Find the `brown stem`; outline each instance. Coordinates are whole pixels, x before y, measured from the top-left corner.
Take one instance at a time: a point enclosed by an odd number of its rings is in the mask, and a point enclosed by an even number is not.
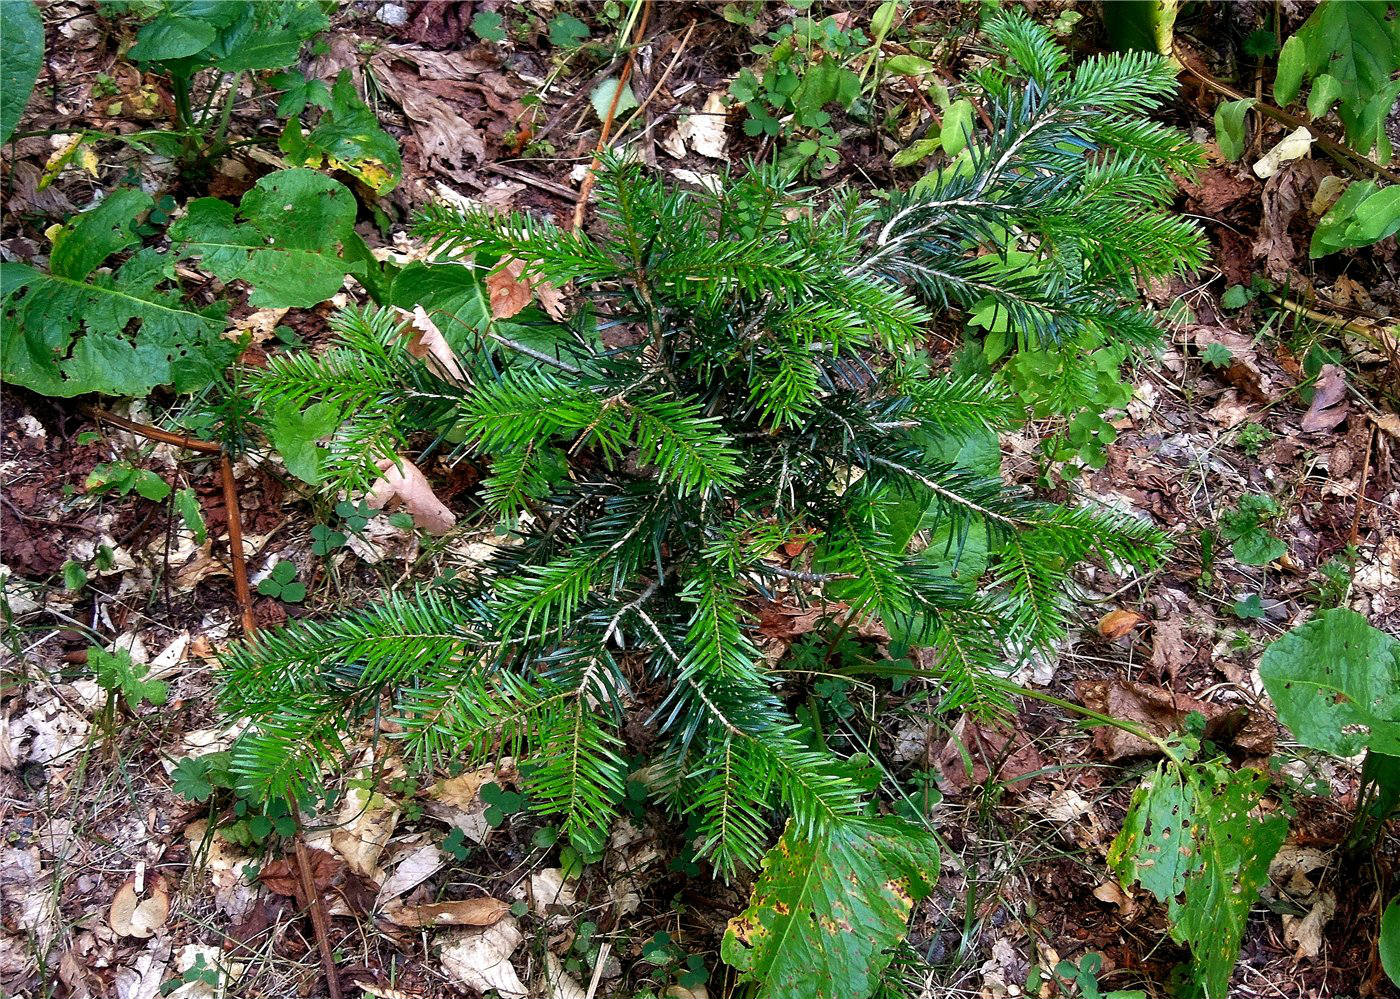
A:
[[[1368,158],[1350,147],[1331,138],[1310,122],[1290,114],[1265,102],[1248,97],[1194,67],[1178,53],[1174,53],[1178,62],[1193,76],[1209,89],[1233,100],[1254,100],[1254,110],[1292,129],[1304,127],[1311,133],[1316,143],[1329,155],[1355,174],[1365,170],[1394,184],[1400,184],[1400,175]]]
[[[582,227],[589,197],[596,180],[596,171],[600,164],[600,154],[605,147],[615,118],[621,93],[628,82],[634,66],[637,48],[648,24],[651,12],[651,0],[643,0],[644,7],[632,40],[628,56],[603,121],[599,139],[588,171],[582,182],[573,218],[573,228],[576,232]]]
[[[229,458],[220,444],[200,440],[129,420],[97,407],[88,407],[89,414],[99,423],[107,423],[144,438],[204,454],[220,455],[223,496],[227,510],[230,563],[244,634],[249,636],[256,630],[246,564],[243,550],[237,488]]]
[[[308,849],[302,839],[299,822],[294,838],[294,845],[303,892],[307,899],[314,932],[327,980],[327,986],[330,999],[342,999],[342,994],[338,980],[333,952],[329,940],[327,913],[321,893],[315,886]],[[290,799],[288,803],[294,822],[297,819],[296,803]]]

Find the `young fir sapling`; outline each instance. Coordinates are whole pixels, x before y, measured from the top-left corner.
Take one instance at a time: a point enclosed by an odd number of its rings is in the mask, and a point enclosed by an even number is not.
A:
[[[936,650],[925,682],[943,687],[943,704],[992,716],[1005,710],[1004,669],[1064,635],[1071,569],[1089,555],[1137,566],[1154,565],[1166,547],[1161,531],[1125,513],[1041,501],[1001,481],[995,435],[1024,422],[1024,407],[992,378],[933,373],[921,347],[935,309],[992,301],[1014,319],[1023,351],[1073,356],[1087,339],[1151,344],[1157,326],[1131,299],[1131,278],[1177,272],[1202,258],[1200,232],[1167,212],[1172,171],[1190,172],[1200,155],[1181,134],[1142,117],[1176,86],[1166,62],[1143,53],[1092,58],[1073,71],[1046,31],[1011,13],[987,26],[1002,63],[976,76],[993,130],[914,193],[871,202],[850,191],[823,200],[771,167],[739,171],[712,192],[681,189],[620,158],[600,171],[597,234],[569,231],[534,216],[430,206],[416,228],[439,252],[438,271],[524,262],[527,280],[574,287],[583,304],[569,320],[514,329],[450,327],[457,361],[450,371],[409,351],[412,328],[385,310],[349,309],[335,320],[339,344],[323,354],[279,357],[248,377],[258,408],[330,406],[337,417],[322,459],[330,488],[362,489],[389,459],[426,440],[484,468],[481,520],[506,525],[513,539],[466,578],[404,592],[330,621],[302,620],[262,634],[226,655],[221,700],[227,713],[253,719],[231,762],[244,786],[277,797],[309,787],[361,726],[390,721],[405,757],[422,767],[517,757],[530,808],[556,823],[579,853],[597,855],[635,772],[721,878],[762,869],[749,909],[732,922],[723,953],[764,995],[869,996],[915,902],[932,888],[939,856],[931,833],[871,801],[880,772],[867,758],[840,759],[796,720],[787,703],[806,681],[768,660],[755,645],[754,601],[797,591],[828,601],[834,616],[878,618],[898,643]],[[624,731],[648,730],[649,762],[636,773]],[[1008,270],[1000,254],[1014,235],[1036,266]],[[812,539],[795,566],[785,545]]]

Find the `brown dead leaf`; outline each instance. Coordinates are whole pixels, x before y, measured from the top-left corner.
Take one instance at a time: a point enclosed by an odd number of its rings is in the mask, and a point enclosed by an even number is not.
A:
[[[258,877],[262,884],[275,894],[297,899],[302,906],[309,904],[303,891],[298,860],[294,855],[264,864],[260,869]],[[329,852],[308,846],[307,851],[314,888],[322,893],[331,886],[342,873],[345,865]]]
[[[1300,917],[1289,915],[1283,916],[1284,942],[1293,947],[1295,959],[1314,959],[1320,954],[1324,941],[1323,935],[1326,924],[1336,912],[1337,904],[1335,895],[1331,892],[1322,892],[1306,915]]]
[[[1117,906],[1121,919],[1125,922],[1131,922],[1137,913],[1138,906],[1132,896],[1124,892],[1122,888],[1116,880],[1110,880],[1094,889],[1093,893],[1094,897],[1103,902]]]
[[[1308,434],[1333,430],[1345,420],[1351,409],[1347,401],[1347,386],[1344,371],[1339,365],[1327,364],[1322,367],[1314,384],[1314,393],[1312,401],[1300,424],[1300,429]]]
[[[486,157],[485,141],[480,131],[466,120],[453,104],[435,95],[424,86],[416,74],[395,69],[395,53],[381,52],[371,59],[370,65],[375,71],[376,82],[386,95],[401,107],[421,150],[425,168],[439,171],[454,180],[464,182],[473,176],[471,165]]]
[[[1042,768],[1045,762],[1034,745],[1019,728],[995,728],[981,725],[965,716],[955,726],[952,734],[937,757],[936,764],[950,790],[958,794],[972,785],[984,783],[991,775],[1008,784]]]
[[[459,385],[466,385],[469,381],[455,353],[446,338],[421,305],[415,305],[412,312],[395,306],[393,311],[407,323],[405,329],[408,333],[407,351],[413,356],[423,360],[433,373],[444,380]]]
[[[1213,344],[1220,344],[1230,352],[1231,364],[1221,372],[1221,377],[1251,401],[1265,403],[1272,401],[1275,394],[1272,380],[1262,369],[1251,337],[1222,327],[1206,326],[1196,326],[1191,329],[1196,346],[1202,354]]]
[[[415,905],[406,905],[394,900],[382,909],[385,917],[397,925],[410,928],[418,928],[438,926],[490,926],[500,921],[510,910],[509,903],[489,897]]]
[[[1187,646],[1184,634],[1184,622],[1180,615],[1172,613],[1167,617],[1155,622],[1153,628],[1152,655],[1152,663],[1157,676],[1174,682],[1183,667],[1192,657],[1192,650]]]
[[[1149,684],[1114,678],[1076,682],[1075,692],[1085,706],[1114,718],[1133,722],[1162,739],[1183,728],[1188,714],[1198,712],[1206,718],[1206,737],[1219,744],[1231,744],[1252,753],[1265,754],[1272,751],[1274,728],[1266,718],[1243,707],[1215,704]],[[1109,725],[1103,725],[1093,730],[1093,746],[1109,760],[1155,754],[1158,750],[1154,744],[1134,734]]]
[[[532,299],[530,281],[524,277],[525,262],[515,258],[508,258],[485,279],[493,318],[502,319],[513,317],[527,307]]]
[[[1134,611],[1123,609],[1116,609],[1104,615],[1098,622],[1098,629],[1101,635],[1111,640],[1115,640],[1128,634],[1147,619],[1143,615]]]
[[[410,514],[415,525],[430,534],[439,535],[448,533],[456,523],[455,516],[436,496],[423,473],[411,462],[402,457],[396,462],[390,459],[381,459],[376,464],[385,474],[374,483],[364,500],[373,510],[400,507]]]
[[[135,879],[129,880],[119,888],[113,898],[109,911],[108,922],[114,932],[121,936],[143,939],[150,937],[165,924],[169,914],[170,898],[164,877],[156,876],[147,888],[144,897],[137,895]]]

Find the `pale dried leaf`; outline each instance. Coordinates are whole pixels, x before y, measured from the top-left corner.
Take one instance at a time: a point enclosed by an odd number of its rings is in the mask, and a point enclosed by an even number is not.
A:
[[[108,923],[117,935],[144,939],[150,937],[165,924],[169,914],[170,900],[164,877],[158,875],[149,886],[144,897],[138,896],[134,879],[126,882],[116,892],[109,908]]]
[[[397,901],[389,903],[383,910],[385,917],[399,926],[414,928],[441,926],[461,926],[488,927],[500,921],[510,910],[509,904],[490,897],[413,905],[405,905]]]
[[[446,855],[434,844],[425,844],[409,852],[401,859],[391,875],[385,881],[381,887],[378,897],[379,904],[383,904],[404,894],[430,877],[446,863]]]
[[[399,813],[398,807],[380,794],[353,785],[347,793],[337,817],[337,827],[331,832],[331,845],[353,872],[381,883],[385,880],[384,872],[378,866],[379,859],[395,828]]]
[[[538,987],[543,999],[588,999],[588,993],[573,979],[566,973],[561,962],[553,953],[546,950],[544,957],[544,971]]]
[[[485,929],[464,931],[453,936],[441,945],[439,956],[443,972],[453,980],[482,992],[495,989],[503,999],[523,999],[529,994],[508,958],[525,938],[514,918],[507,916]]]
[[[466,385],[468,379],[447,339],[421,305],[415,305],[412,311],[396,307],[392,310],[407,323],[405,330],[409,333],[407,349],[412,356],[422,359],[436,375],[446,381],[459,385]]]
[[[1301,157],[1309,153],[1314,137],[1306,126],[1299,126],[1263,155],[1253,166],[1254,173],[1262,179],[1267,179],[1277,173],[1284,163]]]
[[[448,533],[456,523],[455,516],[436,496],[423,473],[412,462],[400,457],[397,462],[391,459],[381,459],[376,465],[385,473],[373,485],[364,500],[373,509],[400,507],[411,515],[415,526],[430,534],[439,535]]]
[[[1322,949],[1324,939],[1323,935],[1326,924],[1335,914],[1337,903],[1333,893],[1324,891],[1304,917],[1285,915],[1283,921],[1285,943],[1293,947],[1295,959],[1312,959],[1318,957]]]
[[[715,91],[708,98],[700,111],[682,117],[677,129],[677,136],[695,152],[710,159],[726,159],[726,122],[727,110],[724,91]]]

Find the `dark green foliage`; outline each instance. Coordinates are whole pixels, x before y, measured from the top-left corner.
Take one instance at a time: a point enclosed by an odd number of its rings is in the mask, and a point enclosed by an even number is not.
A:
[[[1160,63],[1138,56],[1094,61],[1071,77],[1046,36],[1015,16],[994,31],[1034,78],[1026,89],[989,70],[995,131],[972,165],[886,207],[839,192],[825,200],[774,168],[730,175],[717,192],[677,189],[637,165],[608,160],[599,179],[597,236],[567,231],[536,217],[433,206],[417,225],[441,256],[422,277],[467,275],[513,257],[533,282],[573,283],[585,304],[567,324],[537,319],[508,334],[487,317],[452,332],[463,376],[448,377],[409,352],[405,324],[386,311],[350,310],[337,319],[338,344],[320,355],[293,354],[247,376],[260,413],[331,406],[335,429],[321,451],[330,487],[364,488],[381,460],[430,439],[447,455],[483,465],[483,519],[511,530],[513,543],[454,586],[401,594],[328,623],[303,620],[263,634],[227,655],[221,699],[229,713],[254,719],[231,764],[245,787],[278,797],[296,792],[341,757],[343,736],[355,726],[390,719],[406,757],[422,766],[518,757],[525,805],[563,829],[577,855],[596,856],[613,818],[629,805],[623,731],[646,730],[650,793],[691,827],[698,855],[724,878],[757,868],[780,820],[787,849],[865,885],[870,931],[817,961],[785,949],[795,934],[731,944],[731,958],[778,987],[803,975],[825,995],[866,991],[937,863],[933,838],[912,823],[871,817],[872,771],[827,749],[787,706],[822,664],[773,669],[755,645],[754,602],[783,592],[840,602],[838,616],[879,619],[900,643],[938,651],[925,677],[946,706],[992,715],[1005,708],[999,673],[1064,636],[1072,567],[1089,556],[1152,566],[1166,547],[1158,530],[1126,514],[1043,502],[1001,481],[996,434],[1024,421],[1023,407],[993,378],[935,373],[920,349],[932,315],[905,288],[910,281],[939,306],[993,301],[1016,316],[1024,351],[1050,350],[1077,337],[1154,339],[1152,319],[1123,298],[1130,273],[1166,274],[1198,259],[1199,235],[1161,212],[1167,169],[1189,167],[1195,155],[1181,137],[1135,117],[1171,80]],[[971,251],[1013,225],[1039,236],[1036,273],[995,269]],[[817,920],[838,918],[826,899],[803,896]],[[800,564],[788,566],[783,546],[811,540]],[[1123,220],[1106,249],[1102,214]],[[639,710],[639,686],[655,707]]]
[[[33,91],[43,62],[44,48],[43,24],[38,6],[31,0],[12,0],[0,6],[0,144],[6,143],[14,132]]]

